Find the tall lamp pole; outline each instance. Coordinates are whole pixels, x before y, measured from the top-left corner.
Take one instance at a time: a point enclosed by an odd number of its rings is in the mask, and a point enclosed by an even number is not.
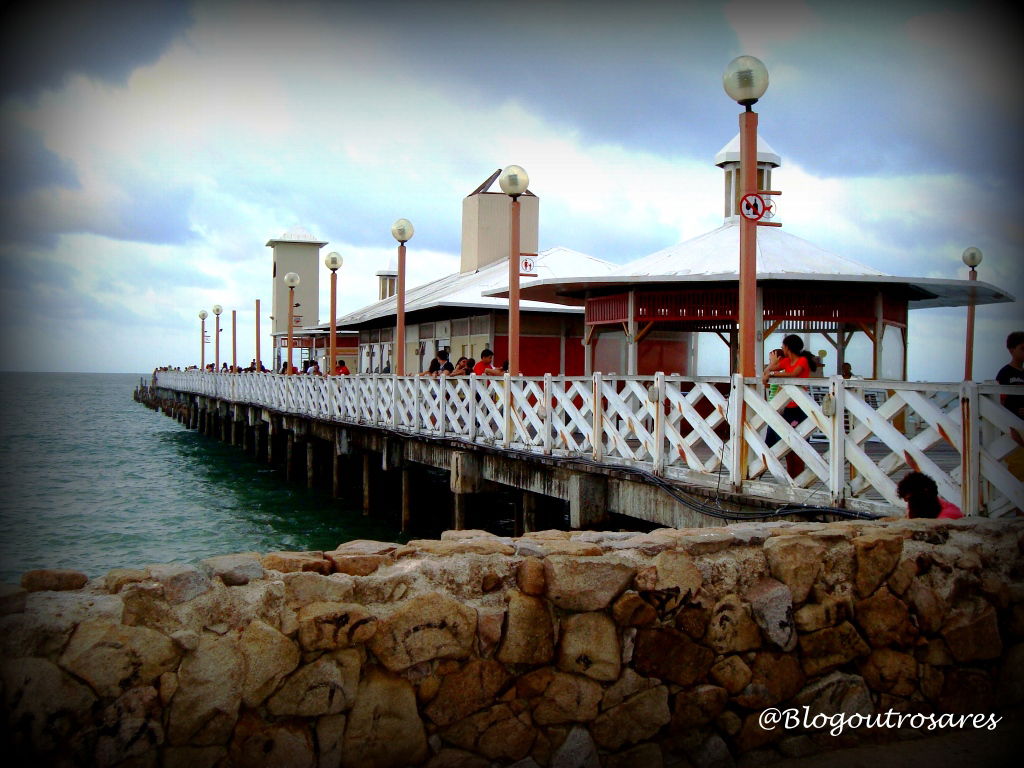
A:
[[[292,362],[293,356],[292,350],[293,342],[294,294],[294,289],[300,284],[300,278],[298,274],[294,272],[290,272],[285,275],[284,280],[285,285],[289,288],[288,313],[287,357],[287,374],[290,375],[294,372]]]
[[[220,323],[219,318],[223,311],[222,305],[216,304],[211,308],[216,318],[215,349],[215,372],[219,372],[220,364],[219,350],[220,346],[219,342],[220,336]]]
[[[201,321],[201,361],[200,370],[205,372],[205,345],[206,341],[205,336],[205,321],[208,316],[208,314],[205,309],[199,311],[198,315]]]
[[[509,292],[508,346],[509,372],[513,375],[521,375],[521,370],[519,362],[520,342],[520,261],[521,254],[520,237],[520,209],[519,196],[527,191],[529,180],[528,174],[521,166],[511,165],[506,167],[499,178],[499,184],[503,192],[511,197],[510,234],[510,250],[508,268]]]
[[[238,371],[237,358],[237,310],[232,310],[232,372],[234,373]]]
[[[260,299],[255,299],[255,331],[256,335],[255,344],[256,373],[262,372],[260,336]]]
[[[729,64],[723,76],[723,86],[728,95],[746,109],[739,116],[741,158],[740,162],[741,196],[758,192],[756,171],[758,115],[751,108],[765,92],[769,83],[767,69],[761,61],[751,56],[739,56]],[[756,262],[756,221],[741,216],[738,293],[739,367],[742,375],[749,378],[756,375],[755,356],[757,326],[761,324],[756,316],[756,294],[757,271]]]
[[[969,291],[967,314],[965,366],[964,381],[972,380],[973,375],[973,358],[975,311],[975,292],[973,285]],[[983,255],[977,247],[968,247],[962,254],[963,263],[970,268],[969,280],[977,281],[977,273],[976,269],[982,261]]]
[[[405,244],[414,235],[414,228],[411,222],[404,218],[399,218],[392,226],[391,231],[394,238],[399,242],[398,255],[396,302],[396,320],[395,357],[395,373],[400,376],[405,376],[405,274],[406,248]]]
[[[325,257],[324,264],[331,272],[330,320],[330,360],[328,366],[327,375],[333,375],[337,362],[336,323],[337,313],[336,309],[337,291],[337,270],[343,265],[343,258],[336,252],[331,252]]]

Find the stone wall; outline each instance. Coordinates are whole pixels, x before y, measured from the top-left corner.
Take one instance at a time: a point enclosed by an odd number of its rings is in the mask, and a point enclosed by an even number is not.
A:
[[[327,553],[246,553],[212,558],[195,567],[175,564],[116,570],[95,581],[72,571],[35,571],[0,595],[5,753],[55,764],[143,766],[433,766],[697,766],[760,765],[781,758],[898,734],[763,731],[757,717],[765,707],[807,706],[810,713],[985,712],[1021,702],[1024,687],[1024,521],[962,520],[813,524],[771,523],[649,533],[548,531],[510,540],[478,531],[449,531],[439,540],[392,544],[356,540]]]

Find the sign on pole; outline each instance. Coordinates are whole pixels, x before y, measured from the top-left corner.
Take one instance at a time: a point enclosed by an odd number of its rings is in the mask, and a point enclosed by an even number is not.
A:
[[[535,272],[536,264],[536,254],[521,254],[520,259],[520,276],[531,277],[538,276]]]
[[[743,217],[752,221],[759,221],[765,214],[768,209],[764,199],[760,194],[754,193],[748,193],[741,198],[740,205],[740,212]]]

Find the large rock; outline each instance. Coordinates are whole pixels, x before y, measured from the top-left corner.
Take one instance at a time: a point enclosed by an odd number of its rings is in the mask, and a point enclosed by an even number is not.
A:
[[[265,569],[277,571],[283,573],[302,571],[309,571],[326,575],[332,572],[333,565],[330,560],[325,558],[322,551],[299,552],[293,551],[280,551],[266,554],[262,560],[262,565]]]
[[[604,613],[591,612],[571,615],[562,623],[559,647],[558,668],[565,672],[583,674],[596,680],[611,681],[618,679],[621,663],[621,652],[616,624]]]
[[[913,643],[917,633],[911,621],[908,608],[900,599],[891,594],[887,587],[883,587],[867,598],[857,601],[855,605],[855,614],[857,622],[873,647],[880,648],[892,645],[907,646]]]
[[[392,558],[386,555],[366,554],[350,554],[342,552],[325,552],[325,558],[330,561],[335,573],[362,576],[369,575],[387,563],[392,562]]]
[[[585,677],[558,672],[552,676],[533,710],[534,721],[540,725],[549,725],[572,722],[589,722],[597,716],[599,703],[602,697],[602,690],[599,684]]]
[[[701,587],[703,579],[700,572],[689,555],[682,552],[668,550],[660,552],[654,559],[651,566],[643,572],[644,578],[637,574],[637,588],[644,593],[644,598],[657,607],[659,615],[666,616],[691,599]]]
[[[910,696],[917,691],[917,663],[913,656],[888,648],[877,648],[860,664],[861,673],[868,686],[873,690],[898,696]]]
[[[129,687],[152,685],[162,673],[171,671],[178,665],[179,653],[173,642],[159,632],[143,627],[133,627],[102,620],[92,620],[79,624],[59,661],[62,667],[90,685],[99,696],[113,698],[120,696]]]
[[[833,598],[825,598],[819,603],[807,603],[794,612],[794,623],[798,631],[803,633],[816,631],[828,627],[834,626],[849,617],[848,602]]]
[[[28,591],[22,587],[12,584],[0,583],[0,616],[4,616],[12,614],[24,612],[26,604],[26,598]]]
[[[501,663],[488,660],[473,660],[460,670],[444,677],[436,695],[423,712],[437,725],[446,726],[471,714],[492,703],[497,695],[512,678]]]
[[[553,753],[548,768],[602,768],[596,745],[587,729],[578,726],[572,728],[564,741]]]
[[[313,768],[317,765],[310,726],[300,721],[268,722],[263,720],[254,712],[247,712],[238,720],[229,749],[229,755],[234,765],[255,768]]]
[[[760,632],[757,625],[750,615],[749,610],[737,594],[730,594],[723,597],[714,607],[707,632],[707,640],[717,653],[722,654],[748,650],[760,647],[761,643]]]
[[[393,553],[399,548],[399,545],[391,542],[383,542],[372,540],[364,540],[360,539],[342,543],[335,548],[334,552],[343,554],[366,555],[385,555]]]
[[[17,658],[0,660],[0,680],[2,684],[5,724],[5,743],[23,743],[28,754],[42,755],[56,749],[74,737],[88,722],[95,699],[88,687],[76,682],[51,662],[37,658]]]
[[[653,687],[659,683],[656,679],[643,677],[639,675],[629,667],[625,667],[620,678],[612,685],[605,690],[601,703],[601,710],[604,711],[616,706],[635,694]]]
[[[319,768],[336,768],[340,767],[344,746],[344,735],[347,719],[345,714],[334,714],[317,718],[315,730],[316,741],[319,758]]]
[[[200,562],[200,566],[209,577],[219,579],[227,586],[239,586],[264,577],[264,570],[260,562],[260,557],[258,553],[252,552],[217,556],[205,559]]]
[[[750,682],[753,674],[749,666],[737,655],[729,655],[714,664],[710,671],[711,678],[728,691],[730,695],[735,695],[745,688]]]
[[[479,537],[470,539],[456,540],[412,540],[408,542],[407,546],[414,548],[419,552],[426,554],[447,556],[448,555],[470,554],[491,555],[514,555],[515,548],[496,537]]]
[[[518,566],[516,574],[517,586],[524,594],[536,596],[544,594],[546,586],[545,573],[543,562],[538,557],[526,557]]]
[[[442,593],[427,593],[408,600],[386,619],[380,622],[376,633],[370,641],[370,648],[381,663],[391,671],[399,671],[419,663],[437,658],[459,659],[467,657],[471,652],[476,632],[476,610]]]
[[[637,631],[633,660],[634,667],[640,674],[670,681],[684,686],[688,686],[703,680],[707,675],[714,661],[714,653],[709,649],[692,641],[688,636],[672,628],[642,628]]]
[[[807,684],[793,699],[793,704],[797,706],[807,706],[812,713],[837,713],[869,715],[874,713],[875,709],[871,695],[863,678],[859,676],[836,671],[816,679]]]
[[[821,571],[825,552],[824,546],[818,540],[800,535],[782,535],[769,537],[763,548],[772,576],[787,585],[792,593],[793,602],[797,604],[804,602]]]
[[[95,750],[95,761],[97,766],[113,766],[131,759],[144,760],[149,756],[154,756],[164,740],[164,732],[160,720],[159,695],[151,685],[129,689],[104,709],[100,716],[101,727]]]
[[[796,655],[770,651],[762,651],[755,654],[750,664],[752,676],[750,682],[736,697],[736,703],[749,709],[761,710],[778,704],[789,699],[798,693],[804,685],[805,677]]]
[[[693,688],[679,692],[675,696],[671,722],[673,731],[684,732],[699,726],[712,722],[722,713],[728,699],[728,693],[724,688],[711,685],[698,685]]]
[[[635,591],[627,591],[616,599],[612,607],[612,614],[616,622],[622,626],[632,627],[649,626],[658,620],[658,612]]]
[[[661,749],[654,743],[645,743],[606,757],[604,768],[663,768],[664,763]]]
[[[626,564],[608,561],[598,557],[578,557],[563,555],[551,555],[544,560],[547,596],[550,601],[563,610],[582,612],[603,610],[626,589],[634,575],[634,568]]]
[[[981,598],[975,598],[955,606],[942,628],[941,633],[946,642],[953,657],[959,663],[975,660],[994,659],[1001,655],[1003,647],[995,610],[991,605]]]
[[[280,684],[282,680],[296,668],[299,662],[299,650],[293,641],[273,627],[256,619],[246,627],[239,639],[239,647],[244,660],[244,679],[242,691],[243,702],[247,707],[254,708],[260,705]]]
[[[68,569],[39,569],[27,571],[22,575],[21,586],[29,592],[42,591],[53,591],[76,590],[82,588],[88,580],[87,574],[79,571]]]
[[[151,578],[163,587],[164,599],[172,605],[189,601],[210,590],[212,586],[209,577],[203,572],[194,566],[180,563],[158,564],[146,566]]]
[[[853,540],[856,559],[856,572],[855,581],[857,594],[861,597],[866,597],[875,591],[878,587],[892,572],[899,561],[903,545],[903,537],[897,534],[885,532],[863,534]]]
[[[127,584],[136,583],[148,580],[150,577],[147,571],[140,569],[134,569],[116,568],[110,570],[104,578],[104,585],[107,591],[113,594],[119,593]]]
[[[295,571],[283,574],[283,580],[285,587],[285,601],[289,606],[300,607],[317,602],[350,602],[354,591],[354,580],[343,574],[326,576],[310,571]]]
[[[523,759],[533,746],[536,735],[529,713],[505,703],[501,703],[459,721],[443,732],[445,740],[456,745],[481,754],[492,761],[508,761]]]
[[[267,701],[267,710],[276,717],[289,716],[308,717],[339,713],[350,709],[356,696],[361,666],[361,657],[356,649],[343,649],[322,656],[294,672]]]
[[[830,627],[800,636],[799,641],[804,671],[808,676],[815,676],[832,670],[858,657],[867,655],[871,650],[851,624],[845,621],[835,627]]]
[[[512,664],[542,664],[552,660],[554,653],[554,628],[550,610],[546,601],[541,598],[528,595],[511,589],[508,594],[508,606],[505,633],[496,657],[499,661]]]
[[[244,662],[236,637],[232,634],[221,637],[204,634],[200,639],[197,649],[183,660],[178,671],[179,687],[171,703],[169,722],[169,739],[172,745],[208,746],[225,744],[233,730],[238,714],[244,677]]]
[[[947,605],[935,590],[923,584],[919,581],[914,581],[906,591],[906,599],[917,619],[918,627],[922,634],[930,635],[938,632],[942,625],[946,615]]]
[[[428,753],[424,726],[418,715],[414,690],[408,681],[375,668],[370,668],[359,685],[356,701],[346,725],[341,765],[345,768],[398,768],[418,764],[426,759]]]
[[[335,602],[315,602],[301,608],[298,613],[298,637],[303,651],[331,650],[365,642],[373,637],[378,627],[378,620],[361,605]]]
[[[598,716],[590,728],[596,743],[605,749],[616,750],[624,745],[646,740],[654,736],[672,718],[668,706],[668,689],[662,685],[636,694],[625,701]]]
[[[797,638],[793,615],[792,595],[789,588],[783,583],[771,578],[766,578],[759,581],[746,593],[745,598],[750,604],[751,612],[755,621],[769,641],[784,651],[792,651],[796,646]]]

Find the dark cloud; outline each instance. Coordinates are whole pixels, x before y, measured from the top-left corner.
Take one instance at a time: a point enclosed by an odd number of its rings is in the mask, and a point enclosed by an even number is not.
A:
[[[41,133],[15,125],[5,120],[0,133],[0,167],[3,171],[0,181],[0,197],[11,197],[25,194],[41,187],[58,186],[69,188],[79,188],[78,179],[71,164],[49,150],[44,146]]]
[[[192,22],[187,2],[180,0],[97,0],[90,2],[75,0],[16,0],[3,4],[0,14],[0,100],[15,96],[30,97],[40,90],[59,86],[69,74],[78,73],[111,82],[124,82],[134,69],[157,60],[170,42]]]

